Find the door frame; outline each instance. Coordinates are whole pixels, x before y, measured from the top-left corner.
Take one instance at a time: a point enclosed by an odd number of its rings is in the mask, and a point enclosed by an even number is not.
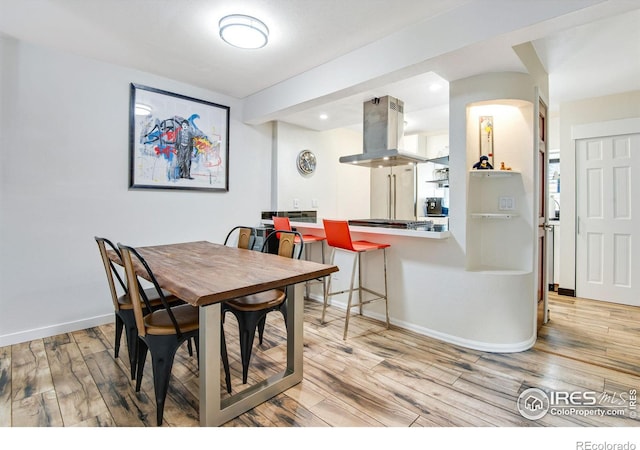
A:
[[[536,200],[534,207],[535,220],[536,264],[537,269],[535,278],[536,290],[536,314],[536,330],[549,321],[548,296],[549,291],[547,275],[548,271],[548,264],[547,245],[550,227],[548,213],[548,163],[549,159],[548,150],[548,117],[549,113],[548,102],[538,93],[535,108],[535,119],[534,131],[535,135],[534,162],[536,169],[536,180],[535,184]]]

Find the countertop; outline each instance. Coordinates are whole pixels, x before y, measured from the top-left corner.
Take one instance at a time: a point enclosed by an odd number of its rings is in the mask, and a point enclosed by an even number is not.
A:
[[[356,226],[350,225],[351,232],[358,233],[384,235],[405,236],[405,237],[429,239],[446,239],[450,237],[450,231],[444,231],[440,232],[417,230],[380,227]],[[324,231],[324,226],[320,223],[297,222],[291,221],[291,227],[298,229],[320,230]],[[260,221],[264,224],[273,224],[273,220],[264,220]]]

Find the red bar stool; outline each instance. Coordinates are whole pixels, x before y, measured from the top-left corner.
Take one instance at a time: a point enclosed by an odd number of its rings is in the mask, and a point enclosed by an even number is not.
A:
[[[324,323],[325,315],[328,299],[331,296],[344,293],[349,292],[348,302],[346,310],[346,318],[343,339],[346,341],[351,308],[359,305],[362,314],[362,306],[377,300],[384,300],[386,313],[386,327],[389,328],[389,317],[387,289],[386,250],[391,245],[387,244],[374,243],[367,241],[352,241],[349,228],[348,221],[343,221],[329,220],[323,219],[325,232],[328,245],[333,248],[330,260],[330,264],[334,264],[335,250],[339,249],[357,254],[354,260],[351,277],[350,288],[346,290],[331,292],[331,278],[330,276],[325,292],[324,302],[321,323]],[[372,290],[362,285],[361,255],[368,251],[383,250],[384,286],[384,294]],[[359,302],[352,305],[352,296],[354,290],[358,290]],[[377,297],[367,300],[363,300],[362,290]],[[358,267],[358,287],[354,289],[354,282],[356,269],[356,262]]]
[[[321,249],[321,260],[323,264],[325,263],[324,248],[324,242],[326,238],[322,236],[310,235],[302,234],[302,240],[304,243],[305,260],[310,260],[310,256],[308,252],[309,248],[309,244],[316,243],[316,242],[320,243]],[[285,230],[292,231],[289,218],[287,217],[281,217],[273,216],[272,218],[274,226],[276,230]],[[323,298],[326,293],[326,287],[324,279],[308,281],[305,284],[306,292],[304,297],[309,298],[309,289],[310,283],[317,281],[322,283],[323,293]],[[296,236],[295,244],[300,244],[300,239]]]

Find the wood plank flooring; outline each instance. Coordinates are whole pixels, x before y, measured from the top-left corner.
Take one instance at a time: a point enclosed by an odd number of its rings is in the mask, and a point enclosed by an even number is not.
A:
[[[357,316],[352,319],[348,341],[342,341],[344,311],[328,309],[328,324],[320,325],[321,306],[308,300],[305,307],[304,381],[226,424],[227,427],[443,427],[640,426],[639,420],[627,417],[557,416],[549,414],[536,421],[525,420],[516,409],[518,394],[530,387],[560,391],[592,391],[618,395],[640,387],[640,309],[550,294],[551,321],[541,329],[540,338],[532,350],[513,354],[496,354],[469,350],[396,328],[385,330],[381,323]],[[142,427],[155,425],[155,405],[150,359],[147,363],[141,392],[136,393],[129,377],[126,344],[124,338],[119,359],[113,357],[114,325],[112,324],[0,348],[0,427]],[[199,389],[197,360],[189,356],[186,347],[177,353],[164,414],[164,426],[194,427],[199,425]],[[285,358],[284,325],[280,315],[271,313],[268,319],[263,346],[255,345],[249,373],[250,384],[282,369]],[[242,389],[237,333],[233,316],[229,315],[225,327],[230,357],[234,392]]]

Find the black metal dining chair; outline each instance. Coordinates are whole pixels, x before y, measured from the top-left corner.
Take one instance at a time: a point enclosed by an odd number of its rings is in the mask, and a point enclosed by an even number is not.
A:
[[[279,311],[283,316],[286,324],[287,320],[286,295],[285,291],[280,289],[272,289],[260,293],[236,298],[223,303],[223,321],[226,312],[231,312],[237,319],[240,336],[241,358],[243,371],[242,376],[243,384],[247,383],[249,366],[256,329],[259,334],[259,344],[262,344],[267,314],[272,311]],[[266,252],[272,245],[274,241],[278,240],[278,256],[293,258],[295,253],[296,260],[300,258],[304,245],[303,237],[299,232],[284,230],[274,230],[265,240],[262,246],[262,252]],[[298,251],[295,251],[297,241]]]
[[[229,231],[224,241],[224,245],[229,245],[232,241],[234,239],[234,235],[238,235],[235,238],[236,246],[239,248],[253,250],[256,242],[256,232],[255,228],[251,227],[243,226],[236,226]]]
[[[107,251],[112,250],[121,261],[121,255],[119,249],[108,239],[96,236],[95,239],[97,243],[105,270],[114,308],[115,318],[115,331],[114,356],[118,359],[120,349],[122,332],[125,331],[130,366],[131,380],[135,379],[137,359],[135,351],[137,346],[137,330],[133,310],[133,306],[125,283],[120,273],[108,256]],[[152,287],[144,290],[152,310],[163,307],[156,292],[155,288]],[[171,304],[183,304],[182,300],[163,290],[165,300]],[[189,355],[193,355],[191,341],[188,342]],[[143,313],[148,314],[147,306],[143,305]]]
[[[157,425],[161,426],[163,419],[163,411],[175,354],[179,346],[190,339],[194,339],[196,346],[196,353],[199,353],[199,308],[188,304],[176,305],[169,305],[151,269],[143,257],[133,247],[118,244],[125,269],[128,290],[132,301],[135,320],[138,334],[137,353],[136,393],[140,390],[147,353],[151,354],[157,412]],[[137,262],[137,266],[142,267],[157,293],[163,308],[144,314],[142,304],[151,309],[146,292],[140,289],[134,266],[134,258]],[[221,355],[224,368],[227,392],[231,393],[230,373],[224,333],[221,337]]]

